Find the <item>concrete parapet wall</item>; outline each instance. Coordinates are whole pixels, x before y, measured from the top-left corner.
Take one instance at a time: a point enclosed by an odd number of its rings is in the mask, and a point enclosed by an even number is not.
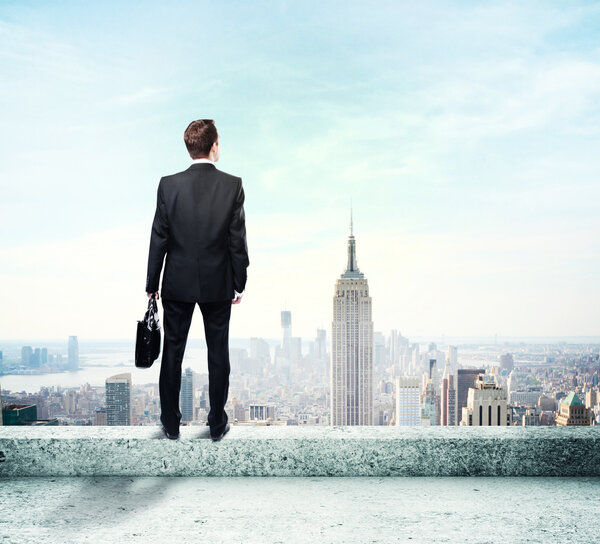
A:
[[[179,440],[167,440],[159,427],[0,426],[0,477],[27,476],[381,476],[600,476],[600,426],[586,427],[394,427],[256,426],[232,425],[229,433],[219,442],[210,441],[208,426],[182,426]]]

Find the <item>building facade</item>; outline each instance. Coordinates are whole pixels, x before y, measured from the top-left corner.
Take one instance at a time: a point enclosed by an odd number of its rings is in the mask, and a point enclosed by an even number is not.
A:
[[[451,363],[449,358],[447,358],[442,382],[441,397],[441,426],[456,426],[456,391],[454,382],[455,376],[451,371]]]
[[[559,407],[559,413],[556,418],[556,426],[578,426],[591,425],[594,420],[591,410],[587,408],[575,392],[570,392],[565,398],[561,400]]]
[[[367,280],[357,266],[355,242],[351,215],[350,228],[347,250],[348,254],[347,268],[336,281],[333,302],[333,315],[331,339],[330,380],[330,425],[373,425],[373,337],[372,304]]]
[[[79,346],[77,336],[69,336],[68,347],[68,368],[71,370],[77,370],[79,367]]]
[[[511,424],[511,414],[508,408],[506,390],[498,385],[493,376],[481,373],[478,376],[475,383],[475,387],[468,390],[467,406],[462,408],[461,426],[502,426]]]
[[[457,425],[461,425],[462,409],[467,406],[467,402],[469,389],[475,387],[475,382],[479,374],[485,373],[485,369],[481,368],[477,369],[470,369],[472,368],[465,369],[461,368],[457,370],[456,397],[456,409]]]
[[[400,376],[396,378],[396,415],[395,420],[397,426],[420,426],[420,380],[419,376]]]
[[[122,373],[106,379],[106,424],[109,426],[127,426],[131,425],[131,373]]]
[[[182,416],[180,421],[191,423],[194,419],[194,388],[193,371],[188,366],[182,374],[180,393],[180,409]]]

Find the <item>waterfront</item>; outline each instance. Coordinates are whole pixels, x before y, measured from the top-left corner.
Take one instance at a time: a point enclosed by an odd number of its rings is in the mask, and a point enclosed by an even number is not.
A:
[[[116,341],[80,341],[80,369],[73,371],[66,370],[57,372],[34,374],[6,374],[0,376],[0,385],[3,393],[16,392],[36,393],[43,387],[77,388],[88,383],[92,386],[104,386],[106,379],[116,374],[130,372],[132,376],[132,383],[138,385],[149,383],[154,384],[158,383],[160,368],[160,356],[150,368],[136,368],[134,362],[134,348],[131,347],[131,342]],[[207,372],[206,349],[203,339],[190,339],[184,358],[183,368],[189,366],[196,372]],[[62,353],[66,358],[66,344],[57,341],[43,341],[3,342],[5,357],[18,357],[22,345],[47,346],[49,353]]]

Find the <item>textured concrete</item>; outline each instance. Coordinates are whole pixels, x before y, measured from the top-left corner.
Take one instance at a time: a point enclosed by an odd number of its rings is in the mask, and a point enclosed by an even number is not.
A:
[[[223,440],[215,443],[210,440],[208,427],[182,427],[180,440],[167,440],[159,427],[86,427],[70,426],[48,427],[0,426],[0,476],[233,476],[600,476],[600,427],[431,427],[427,428],[363,427],[233,426]]]
[[[506,544],[576,542],[588,544],[600,542],[600,478],[320,478],[176,478],[82,477],[78,478],[17,478],[0,481],[0,540],[3,544],[140,543],[234,543],[253,544],[286,543],[417,543]]]

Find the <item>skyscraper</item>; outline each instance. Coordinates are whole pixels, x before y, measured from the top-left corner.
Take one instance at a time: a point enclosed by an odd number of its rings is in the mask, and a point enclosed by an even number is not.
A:
[[[398,376],[396,380],[396,426],[419,426],[421,417],[420,410],[420,378],[417,376]]]
[[[499,356],[501,370],[506,370],[509,374],[514,368],[514,359],[512,355],[513,354],[507,353]]]
[[[261,362],[263,364],[269,364],[271,360],[269,344],[262,338],[255,337],[251,337],[250,357]]]
[[[30,346],[23,346],[21,350],[21,363],[24,367],[28,367],[30,364],[33,353],[33,348]]]
[[[507,405],[507,399],[506,390],[498,385],[493,375],[482,373],[476,376],[475,387],[469,388],[468,393],[467,406],[462,408],[460,423],[461,426],[492,426],[490,425],[501,426],[510,425],[510,412]]]
[[[447,357],[442,381],[441,396],[441,426],[453,426],[457,424],[456,419],[456,391],[454,383],[455,376],[452,372],[451,357]]]
[[[358,269],[351,211],[350,230],[348,241],[348,259],[346,271],[336,281],[333,302],[333,310],[330,379],[330,425],[373,425],[373,337],[372,304],[367,281]]]
[[[79,367],[79,349],[77,336],[69,336],[68,349],[68,368],[71,370],[77,370]]]
[[[439,399],[434,388],[433,380],[424,376],[423,391],[421,395],[421,425],[434,426],[439,425],[438,411],[439,403]]]
[[[108,426],[127,426],[131,425],[131,373],[122,373],[111,377],[106,380],[106,413]]]
[[[467,368],[469,369],[457,369],[456,402],[456,422],[459,426],[462,416],[462,408],[467,406],[468,394],[469,388],[475,388],[475,382],[479,374],[485,374],[485,369],[482,368],[478,369]]]
[[[41,349],[36,347],[34,351],[33,355],[31,359],[31,367],[38,368],[41,366]]]
[[[185,370],[182,375],[181,388],[181,397],[180,401],[181,405],[182,421],[189,422],[193,421],[194,417],[194,400],[193,377],[192,369],[188,367]]]
[[[447,353],[446,358],[450,365],[450,369],[449,370],[450,374],[456,374],[458,368],[457,346],[449,345],[447,349]]]
[[[326,337],[326,330],[317,328],[316,346],[316,350],[315,355],[317,359],[322,359],[326,358],[327,354]]]
[[[394,372],[398,375],[405,375],[409,370],[409,343],[408,338],[403,337],[399,331],[393,328],[390,333],[389,344],[389,361],[394,367]]]
[[[291,354],[291,311],[281,311],[282,340],[281,349],[285,357],[289,359]]]

